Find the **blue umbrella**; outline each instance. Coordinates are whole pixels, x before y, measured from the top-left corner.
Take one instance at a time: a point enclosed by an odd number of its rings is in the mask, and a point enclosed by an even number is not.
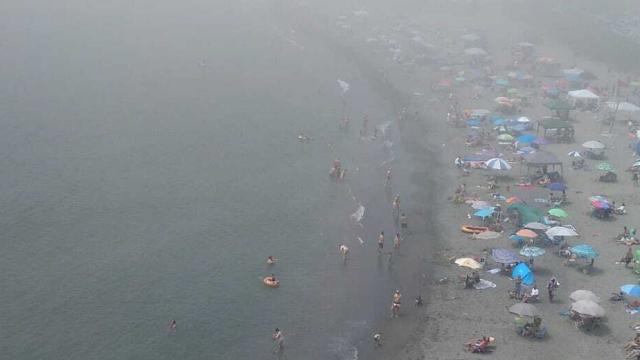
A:
[[[470,127],[475,126],[479,126],[480,124],[480,120],[478,119],[471,119],[466,121],[468,127],[469,125]]]
[[[513,234],[514,235],[510,235],[509,238],[510,239],[519,243],[520,244],[522,244],[522,241],[523,243],[525,239],[519,235]]]
[[[566,189],[566,185],[564,183],[558,182],[553,182],[555,183],[550,183],[547,187],[549,190],[554,191],[561,191]]]
[[[520,259],[516,253],[510,250],[502,248],[492,249],[491,256],[494,261],[498,263],[511,264],[520,261]]]
[[[492,215],[493,214],[495,209],[492,207],[488,207],[490,208],[484,208],[479,210],[474,213],[474,216],[477,216],[483,218],[483,219]]]
[[[598,253],[597,252],[592,246],[584,244],[580,244],[580,245],[573,246],[569,248],[570,251],[580,257],[593,259],[594,258],[598,257]]]
[[[520,143],[532,143],[536,138],[536,136],[531,134],[526,134],[518,137],[517,140]]]
[[[509,85],[509,81],[505,79],[497,79],[495,82],[496,85],[501,86],[507,86]]]
[[[501,118],[497,118],[493,120],[493,124],[496,126],[503,125],[505,124],[505,120]]]
[[[627,295],[634,297],[640,297],[640,286],[635,284],[628,284],[620,287],[620,290]]]
[[[523,284],[528,285],[533,285],[535,282],[535,278],[532,272],[529,268],[525,263],[521,263],[514,267],[514,268],[512,272],[512,278],[517,278],[517,277],[521,278]]]
[[[535,149],[531,147],[528,146],[521,148],[517,150],[517,153],[520,154],[530,154],[536,152],[536,149]]]

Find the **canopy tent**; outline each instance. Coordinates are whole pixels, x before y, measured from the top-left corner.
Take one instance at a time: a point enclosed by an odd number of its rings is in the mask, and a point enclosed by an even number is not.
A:
[[[548,131],[552,131],[557,132],[561,130],[564,131],[568,131],[572,133],[574,132],[574,126],[567,121],[556,118],[547,118],[542,120],[537,123],[536,134],[539,133],[541,127],[543,130],[543,136],[546,137]]]
[[[555,154],[545,151],[539,151],[534,153],[524,156],[525,163],[527,168],[527,172],[528,174],[531,168],[542,168],[545,173],[550,166],[554,171],[557,165],[560,169],[561,174],[563,170],[563,163],[559,160]]]
[[[615,111],[628,112],[632,113],[640,111],[640,107],[634,104],[627,102],[623,102],[608,101],[606,104],[608,108]]]
[[[571,109],[572,111],[573,107],[569,102],[561,99],[553,99],[546,102],[544,106],[551,110],[556,112],[557,115],[563,119],[567,119]]]
[[[600,97],[591,91],[587,89],[582,89],[580,90],[569,91],[568,93],[568,97],[572,99],[573,103],[573,105],[575,105],[577,101],[592,101],[598,103],[600,98]]]
[[[520,224],[526,224],[530,223],[537,222],[544,216],[541,211],[535,208],[529,206],[523,203],[517,203],[507,207],[507,211],[510,212],[510,211],[515,212],[519,214],[519,220]]]

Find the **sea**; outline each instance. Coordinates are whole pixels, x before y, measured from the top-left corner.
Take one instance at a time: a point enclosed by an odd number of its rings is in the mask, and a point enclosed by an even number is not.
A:
[[[289,359],[357,359],[371,349],[371,337],[377,326],[388,318],[391,296],[402,276],[393,267],[401,259],[389,254],[395,229],[392,219],[391,198],[409,182],[399,171],[394,173],[392,189],[383,187],[386,169],[411,166],[395,130],[397,113],[370,85],[358,66],[316,37],[292,27],[277,14],[279,2],[253,1],[217,2],[198,0],[172,1],[117,0],[102,2],[72,0],[31,6],[28,2],[9,0],[1,5],[3,14],[0,67],[0,276],[2,318],[0,344],[6,359],[274,359],[272,333],[277,326],[285,334],[285,356]],[[349,171],[344,182],[333,182],[327,174],[335,158]],[[278,290],[263,286],[261,278],[273,273],[282,281]],[[376,237],[384,230],[387,241],[384,255],[377,254]],[[339,255],[338,243],[352,249],[346,264]],[[362,205],[366,211],[359,225],[350,217]],[[361,140],[360,132],[365,114],[369,117],[369,130]],[[339,129],[339,120],[349,117],[349,130]],[[270,254],[279,260],[273,267],[265,263]],[[303,143],[297,140],[300,131],[312,139]],[[178,324],[175,333],[167,328],[172,319]],[[377,139],[370,138],[376,125],[381,131]],[[337,80],[350,84],[345,92]]]

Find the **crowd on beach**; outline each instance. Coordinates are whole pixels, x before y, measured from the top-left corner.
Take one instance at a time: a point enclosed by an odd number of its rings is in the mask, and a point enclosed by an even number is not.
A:
[[[640,254],[633,216],[637,202],[636,191],[640,169],[638,137],[640,122],[640,78],[638,74],[619,74],[608,66],[584,59],[579,65],[577,59],[556,48],[538,45],[526,37],[498,47],[488,34],[462,29],[435,29],[427,31],[407,22],[385,28],[381,26],[367,28],[345,16],[337,21],[344,33],[364,40],[373,53],[387,51],[390,72],[410,74],[429,73],[431,100],[427,100],[434,116],[448,125],[447,156],[456,170],[459,182],[450,197],[455,213],[462,218],[458,232],[462,237],[445,257],[458,267],[447,270],[454,273],[437,281],[468,293],[464,297],[497,297],[488,293],[502,292],[509,303],[516,335],[527,338],[544,338],[558,323],[557,316],[584,332],[603,334],[612,329],[624,333],[630,326],[608,321],[640,312],[640,287],[635,274],[640,273]],[[463,344],[471,352],[495,351],[496,338],[483,332],[481,324],[476,324],[476,339]],[[640,353],[640,339],[636,338],[626,347],[631,355]],[[485,303],[487,313],[500,313],[502,307]],[[423,93],[415,92],[416,102],[422,101]],[[355,18],[369,16],[360,11]],[[543,299],[540,289],[547,291]]]

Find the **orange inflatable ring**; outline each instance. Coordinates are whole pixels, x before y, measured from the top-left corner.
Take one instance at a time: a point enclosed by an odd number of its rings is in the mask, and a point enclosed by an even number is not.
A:
[[[461,230],[463,233],[472,234],[478,234],[489,230],[488,227],[487,227],[468,225],[465,225],[467,224],[461,226]]]
[[[272,280],[270,276],[263,278],[263,282],[266,286],[270,287],[275,288],[279,287],[279,280]]]

